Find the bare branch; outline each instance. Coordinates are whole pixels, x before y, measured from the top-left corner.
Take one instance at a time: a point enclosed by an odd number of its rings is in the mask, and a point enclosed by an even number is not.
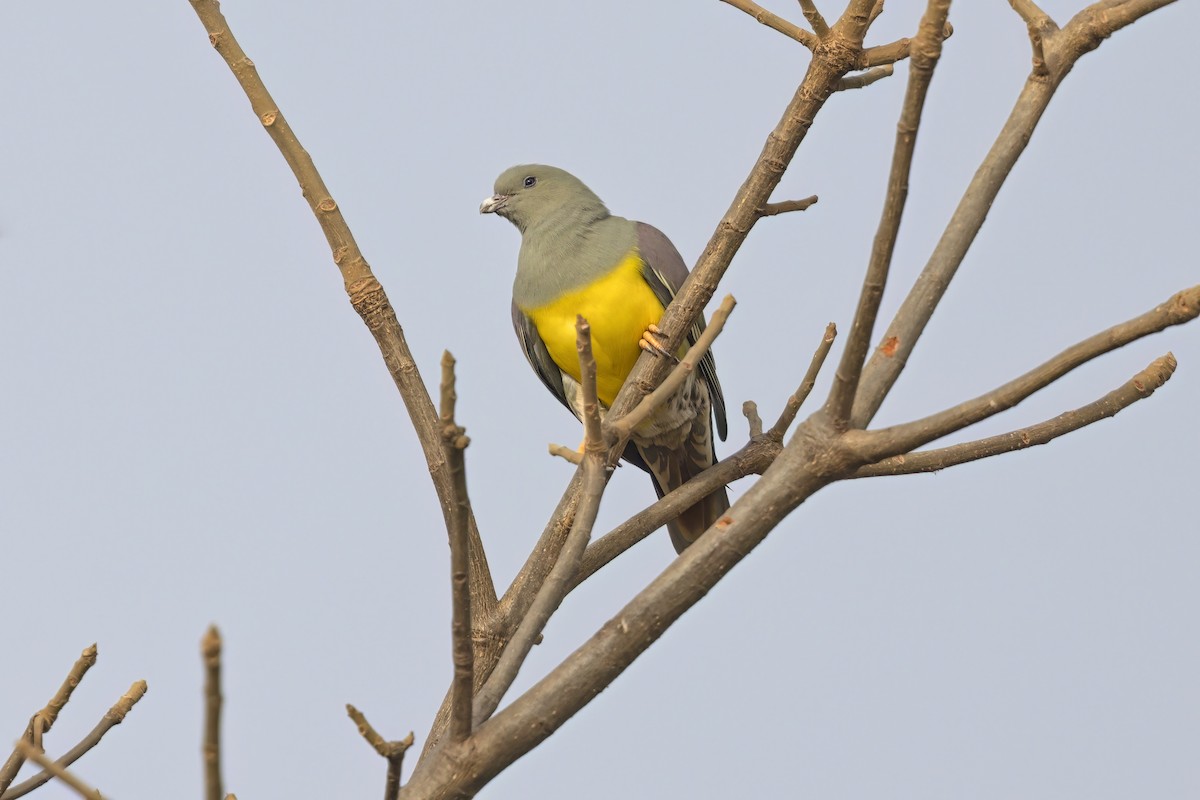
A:
[[[1048,443],[1057,438],[1104,419],[1112,417],[1135,402],[1149,397],[1171,377],[1178,363],[1172,353],[1160,357],[1119,387],[1098,400],[1040,423],[1008,433],[938,449],[891,457],[876,464],[860,468],[853,477],[872,477],[933,472],[961,464]]]
[[[1032,50],[1032,76],[1049,77],[1049,71],[1045,61],[1044,50],[1044,35],[1051,35],[1058,30],[1058,26],[1051,17],[1042,10],[1034,0],[1009,0],[1011,6],[1026,24]]]
[[[124,721],[125,716],[147,691],[147,684],[143,679],[133,683],[131,687],[104,715],[96,726],[76,745],[55,761],[58,767],[67,768],[99,743],[105,734],[114,727]],[[0,800],[16,800],[51,780],[55,775],[48,771],[43,771],[12,787],[0,796]]]
[[[851,417],[851,427],[864,428],[871,421],[899,376],[924,329],[978,233],[1000,189],[1023,152],[1060,82],[1083,54],[1098,47],[1107,35],[1173,0],[1128,0],[1096,3],[1076,15],[1063,29],[1044,37],[1045,61],[1050,75],[1030,74],[1004,126],[969,184],[928,261],[885,332],[881,342],[863,370]]]
[[[871,23],[875,17],[874,10],[877,4],[876,0],[851,0],[835,26],[838,31],[847,38],[850,44],[855,47],[861,47],[867,31]]]
[[[841,78],[835,90],[842,91],[864,88],[876,82],[894,74],[894,67],[889,63],[882,66],[872,68],[862,73]]]
[[[732,295],[727,295],[713,314],[703,332],[664,381],[650,393],[644,396],[636,407],[626,415],[610,423],[622,442],[626,440],[634,429],[661,405],[666,402],[695,370],[697,365],[722,330],[736,303]]]
[[[1163,303],[1141,315],[1079,342],[1033,370],[981,396],[919,420],[865,433],[866,446],[863,452],[868,463],[907,452],[1010,408],[1084,363],[1136,340],[1173,326],[1188,322],[1200,315],[1200,284],[1174,295]]]
[[[750,438],[756,438],[763,435],[763,422],[758,410],[757,404],[752,400],[748,400],[743,403],[742,410],[743,415],[747,420]]]
[[[81,796],[90,800],[103,800],[102,796],[99,791],[89,786],[64,768],[54,762],[27,740],[21,739],[16,742],[16,750],[21,753],[23,759],[27,759],[36,763],[55,777],[72,788]]]
[[[813,195],[803,199],[767,203],[760,209],[758,213],[760,217],[774,216],[785,213],[805,210],[818,202],[818,195]]]
[[[827,38],[830,34],[830,30],[825,20],[813,3],[813,0],[799,0],[802,12],[812,28],[815,34],[821,39]]]
[[[515,679],[521,666],[549,620],[569,591],[591,534],[607,479],[605,463],[606,449],[601,433],[600,404],[597,393],[597,365],[592,351],[590,326],[581,315],[576,322],[578,354],[581,372],[582,413],[585,430],[584,461],[582,466],[583,488],[580,505],[567,540],[554,565],[489,678],[477,695],[474,711],[475,726],[480,725],[490,718]]]
[[[601,428],[600,405],[597,388],[597,366],[592,350],[590,325],[585,318],[577,314],[576,327],[576,335],[577,350],[581,373],[580,389],[582,397],[581,415],[585,433],[584,452],[589,455],[603,455],[604,443]]]
[[[1051,17],[1038,6],[1035,0],[1009,0],[1011,6],[1031,30],[1038,29],[1049,26],[1058,29]]]
[[[782,442],[783,438],[799,410],[815,386],[815,382],[837,335],[836,325],[831,321],[826,328],[821,341],[813,355],[805,375],[799,387],[787,400],[779,418],[769,431],[768,436],[778,442]]]
[[[331,249],[333,260],[341,272],[349,299],[377,342],[387,368],[402,397],[422,447],[447,525],[453,512],[453,481],[444,457],[437,415],[390,301],[359,248],[341,212],[312,161],[230,29],[216,0],[190,0],[215,49],[224,59],[247,96],[256,115],[294,173]],[[495,590],[474,518],[469,521],[471,541],[471,585],[479,610],[488,614],[497,602]]]
[[[861,69],[895,63],[908,58],[913,41],[908,38],[902,38],[890,43],[866,48],[860,53],[855,69]],[[947,40],[954,34],[954,27],[947,21],[944,25],[942,40]]]
[[[550,455],[560,457],[577,466],[583,463],[583,453],[579,450],[555,443],[548,444],[548,451]]]
[[[765,469],[781,448],[778,444],[761,438],[707,469],[636,514],[588,546],[578,570],[569,587],[573,589],[603,567],[686,510],[726,484]]]
[[[442,380],[440,386],[440,414],[444,448],[453,481],[454,504],[449,534],[451,559],[452,603],[452,627],[454,675],[452,684],[449,728],[451,741],[464,741],[471,732],[471,713],[474,678],[474,649],[472,641],[472,599],[469,578],[469,534],[470,504],[467,492],[464,450],[470,444],[464,428],[455,422],[456,389],[455,360],[449,351],[444,351],[442,359]]]
[[[854,319],[826,406],[826,410],[835,429],[842,430],[848,426],[850,413],[886,283],[908,192],[908,183],[922,111],[935,66],[941,55],[942,36],[951,0],[929,0],[912,47],[909,80],[897,129],[893,157],[885,201]]]
[[[61,711],[69,701],[73,692],[91,667],[96,663],[99,651],[95,643],[83,650],[80,656],[74,663],[60,687],[44,707],[32,716],[21,739],[39,746],[41,734],[50,730]],[[3,795],[17,775],[26,759],[21,748],[16,748],[0,768],[0,795]]]
[[[800,43],[810,50],[814,49],[819,43],[818,37],[811,33],[763,8],[751,0],[721,0],[753,17],[758,22]]]
[[[205,700],[204,740],[202,749],[205,772],[205,797],[209,800],[221,800],[224,796],[221,767],[220,722],[223,699],[221,689],[221,664],[222,640],[216,625],[211,625],[202,638],[201,651],[205,669],[204,696]]]
[[[884,10],[884,0],[877,0],[869,15],[869,24],[873,24],[878,17]]]
[[[400,788],[401,771],[404,755],[414,742],[414,736],[411,731],[404,739],[396,741],[385,740],[370,724],[363,713],[348,703],[346,709],[348,714],[355,723],[360,734],[377,753],[388,761],[388,767],[385,788],[385,800],[397,800]]]

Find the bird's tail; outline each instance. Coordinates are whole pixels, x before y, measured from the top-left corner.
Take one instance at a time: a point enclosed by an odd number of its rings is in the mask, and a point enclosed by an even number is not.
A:
[[[656,492],[660,498],[682,485],[716,462],[709,427],[704,425],[704,430],[695,432],[681,448],[669,448],[658,445],[638,445],[637,449],[652,476]],[[681,513],[679,517],[666,524],[676,551],[680,553],[723,516],[730,506],[726,489],[723,486]]]

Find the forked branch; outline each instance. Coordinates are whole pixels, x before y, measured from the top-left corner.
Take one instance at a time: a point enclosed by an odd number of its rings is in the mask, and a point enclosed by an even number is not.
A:
[[[853,477],[872,477],[933,472],[969,462],[1049,443],[1057,438],[1104,419],[1112,417],[1134,403],[1149,397],[1170,379],[1178,363],[1172,353],[1158,358],[1119,387],[1098,400],[1040,423],[1010,432],[948,447],[896,456],[859,469]]]

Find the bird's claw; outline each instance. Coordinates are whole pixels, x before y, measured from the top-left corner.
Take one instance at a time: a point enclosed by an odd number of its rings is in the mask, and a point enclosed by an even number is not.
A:
[[[668,359],[672,363],[678,363],[678,358],[664,347],[661,341],[661,332],[656,324],[650,324],[645,332],[643,332],[638,344],[641,349],[652,353],[657,356]]]

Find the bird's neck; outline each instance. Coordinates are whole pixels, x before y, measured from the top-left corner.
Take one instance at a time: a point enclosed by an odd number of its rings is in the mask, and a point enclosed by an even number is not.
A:
[[[565,210],[550,216],[524,231],[514,284],[514,300],[523,308],[539,307],[570,291],[589,283],[617,265],[635,245],[635,229],[628,220],[609,215],[607,211],[582,213]]]

